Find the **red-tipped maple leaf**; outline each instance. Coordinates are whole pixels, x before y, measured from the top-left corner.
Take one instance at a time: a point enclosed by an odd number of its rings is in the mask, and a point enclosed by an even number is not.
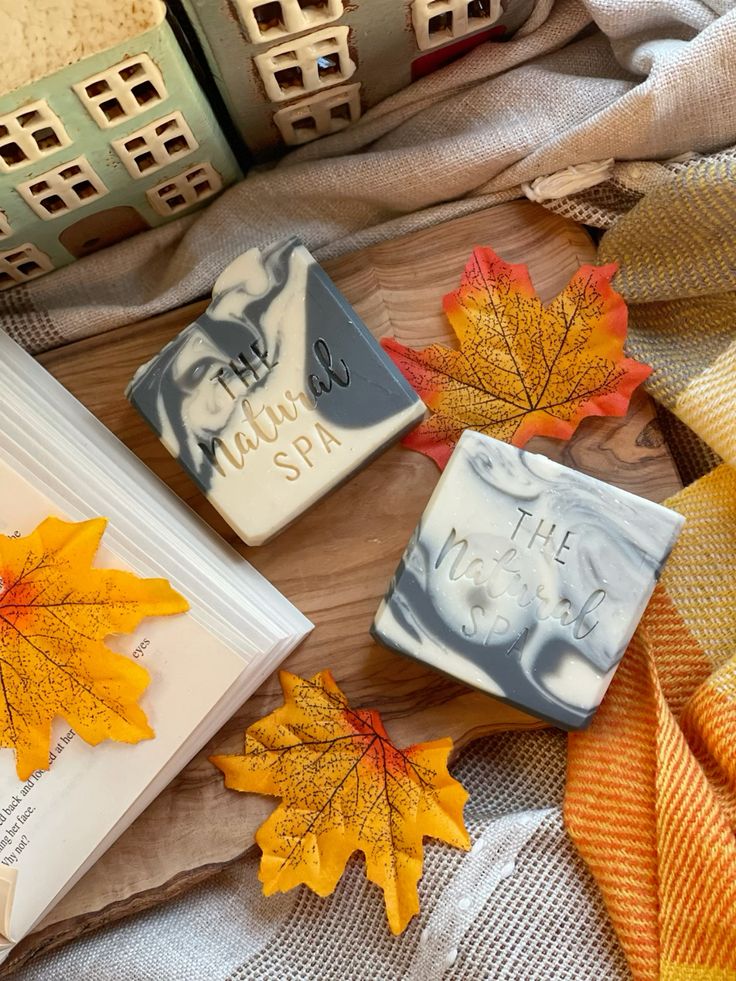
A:
[[[569,438],[586,415],[625,415],[633,390],[652,373],[650,367],[624,356],[628,312],[623,298],[609,285],[618,266],[581,266],[562,292],[546,306],[538,299],[526,266],[506,263],[489,248],[476,248],[465,268],[459,289],[444,297],[444,308],[461,346],[458,351],[436,343],[422,350],[409,349],[392,339],[383,339],[381,344],[433,413],[403,440],[404,444],[429,456],[443,468],[463,430],[470,428],[522,447],[534,435]]]
[[[133,744],[155,735],[137,701],[150,680],[147,672],[131,659],[113,652],[104,644],[108,636],[132,632],[145,617],[178,614],[188,609],[188,603],[162,579],[140,579],[131,573],[92,566],[107,522],[101,518],[71,524],[50,516],[29,536],[16,538],[0,535],[0,747],[14,748],[18,777],[25,781],[35,769],[48,769],[52,722],[60,716],[86,741],[94,746],[106,739]]]
[[[266,895],[287,891],[302,882],[324,897],[334,890],[351,855],[358,849],[365,854],[367,877],[383,889],[390,929],[398,935],[419,909],[417,883],[422,871],[423,837],[432,837],[467,850],[470,842],[461,817],[467,794],[446,768],[452,740],[443,739],[399,749],[391,742],[376,711],[352,708],[327,669],[308,680],[283,671],[280,675],[285,704],[247,728],[243,755],[213,756],[211,761],[224,772],[226,787],[281,797],[281,802],[258,831],[255,839],[262,849],[260,876]]]

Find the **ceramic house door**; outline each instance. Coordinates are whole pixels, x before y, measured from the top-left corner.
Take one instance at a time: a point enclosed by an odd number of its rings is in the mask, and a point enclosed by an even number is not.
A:
[[[114,244],[149,228],[149,223],[135,208],[128,206],[118,206],[90,214],[66,228],[59,237],[61,243],[75,258],[80,258],[105,247]]]

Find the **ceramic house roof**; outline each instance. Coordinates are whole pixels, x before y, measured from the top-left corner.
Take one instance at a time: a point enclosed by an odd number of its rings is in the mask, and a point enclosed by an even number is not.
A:
[[[0,0],[0,37],[3,43],[3,70],[0,82],[0,96],[53,73],[90,55],[98,54],[159,24],[166,14],[163,0]]]

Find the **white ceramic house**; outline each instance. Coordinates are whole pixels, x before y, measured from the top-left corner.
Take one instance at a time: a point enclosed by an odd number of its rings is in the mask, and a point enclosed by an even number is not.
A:
[[[257,157],[265,157],[343,129],[358,119],[362,111],[485,40],[507,36],[529,16],[535,0],[175,0],[171,5],[187,18],[197,36],[228,111],[245,143]]]

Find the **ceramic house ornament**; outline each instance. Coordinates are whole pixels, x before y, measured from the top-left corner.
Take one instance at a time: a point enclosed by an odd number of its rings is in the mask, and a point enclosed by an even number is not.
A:
[[[565,729],[586,727],[599,704],[653,591],[658,575],[680,531],[684,519],[675,512],[534,454],[472,431],[465,431],[438,483],[374,620],[373,633],[381,643]]]
[[[181,0],[187,28],[194,33],[206,54],[209,69],[231,117],[244,142],[258,159],[338,132],[355,123],[363,111],[485,41],[507,37],[523,24],[535,8],[534,0],[364,0],[354,3],[343,0],[233,0],[228,4],[202,0]]]
[[[62,6],[55,0],[38,0],[32,4],[11,4],[2,26],[11,35],[6,49],[24,52],[6,65],[0,91],[0,289],[10,288],[204,204],[241,175],[237,164],[166,18],[166,7],[158,0],[112,0],[106,5],[73,0]]]
[[[295,238],[267,248],[249,250],[228,266],[215,283],[210,307],[136,374],[126,394],[218,510],[245,542],[258,545],[274,536],[326,493],[338,486],[423,418],[424,406],[321,267]]]

